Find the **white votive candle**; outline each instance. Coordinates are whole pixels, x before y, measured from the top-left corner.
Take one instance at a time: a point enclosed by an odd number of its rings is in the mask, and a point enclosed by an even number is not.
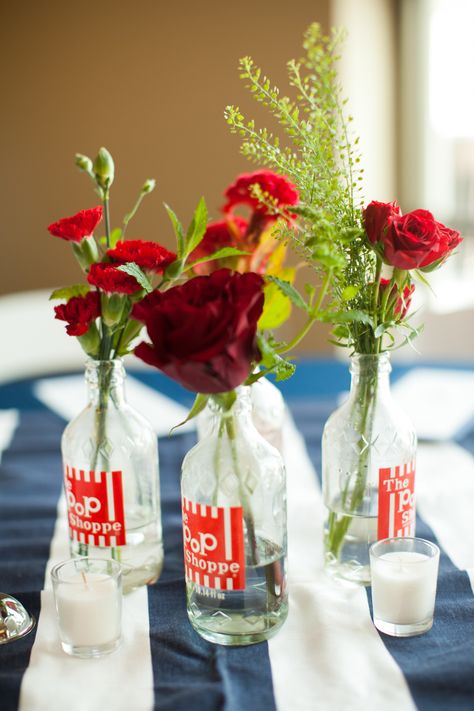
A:
[[[121,630],[121,582],[120,567],[115,561],[99,560],[85,558],[66,562],[55,567],[52,572],[53,583],[60,636],[63,648],[67,653],[84,657],[100,656],[111,651],[117,647],[120,640]]]
[[[409,636],[426,631],[432,626],[436,592],[439,555],[439,548],[426,540],[414,538],[393,538],[380,541],[372,545],[370,553],[374,623],[379,630],[395,636]]]

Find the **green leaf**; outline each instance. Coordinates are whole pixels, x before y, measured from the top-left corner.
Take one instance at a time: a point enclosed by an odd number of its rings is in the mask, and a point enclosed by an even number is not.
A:
[[[276,352],[274,343],[269,340],[264,338],[262,334],[258,334],[257,338],[259,347],[262,357],[260,364],[269,371],[274,373],[277,381],[285,380],[292,376],[296,370],[296,366],[283,358]]]
[[[194,214],[186,236],[185,249],[185,256],[187,256],[196,248],[203,238],[207,227],[208,216],[207,207],[203,196],[199,202]]]
[[[169,435],[176,429],[182,426],[195,417],[205,408],[209,399],[209,394],[205,394],[197,393],[192,407],[187,416],[186,419],[181,422],[175,426],[170,430]]]
[[[417,277],[423,284],[429,288],[432,294],[436,294],[435,293],[429,282],[420,270],[415,270],[415,273]]]
[[[202,263],[230,257],[239,256],[245,256],[251,253],[231,247],[225,247],[211,254],[198,259],[186,265],[186,269],[191,269],[195,266]]]
[[[349,301],[353,299],[358,293],[360,289],[360,287],[353,285],[348,285],[350,286],[345,287],[341,295],[342,300],[347,301]]]
[[[110,248],[115,248],[117,242],[121,240],[122,236],[122,229],[120,228],[114,228],[110,234]]]
[[[184,233],[183,228],[181,223],[172,209],[164,202],[164,206],[171,221],[176,238],[177,244],[177,254],[180,259],[184,253]]]
[[[291,313],[291,301],[282,291],[277,284],[273,283],[265,284],[264,293],[265,298],[263,311],[258,323],[259,330],[272,330],[277,328],[287,320]]]
[[[59,288],[53,291],[50,296],[48,300],[64,299],[68,300],[73,297],[81,296],[85,296],[92,288],[86,284],[77,284],[67,287]]]
[[[292,286],[289,282],[281,280],[277,277],[273,276],[268,276],[267,279],[277,285],[284,295],[287,296],[294,305],[308,313],[310,312],[310,308],[296,288]]]
[[[148,293],[153,292],[153,287],[145,274],[138,265],[133,262],[127,262],[127,263],[116,268],[119,270],[135,278],[142,288]]]
[[[374,332],[374,336],[375,338],[379,338],[385,334],[391,328],[397,327],[399,324],[396,322],[392,320],[393,321],[389,321],[379,324],[377,327]]]
[[[344,323],[359,322],[374,327],[373,320],[367,313],[359,310],[351,310],[343,312],[320,312],[318,315],[318,319],[324,322],[335,323]]]

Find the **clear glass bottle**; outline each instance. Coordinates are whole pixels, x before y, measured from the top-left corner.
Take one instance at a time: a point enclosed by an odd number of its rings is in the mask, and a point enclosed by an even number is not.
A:
[[[389,352],[375,355],[355,354],[351,359],[352,384],[348,400],[329,417],[323,432],[322,451],[323,495],[327,513],[325,525],[325,556],[326,568],[331,575],[363,584],[370,584],[369,547],[372,542],[381,538],[397,536],[414,536],[415,524],[414,482],[415,476],[416,434],[410,421],[391,398],[389,376],[391,370]]]
[[[194,628],[207,640],[226,645],[246,645],[267,639],[277,631],[286,618],[288,609],[286,575],[287,536],[286,531],[286,475],[281,455],[257,431],[252,421],[249,387],[237,389],[237,401],[227,410],[221,396],[211,397],[212,422],[205,437],[185,456],[182,469],[182,493],[183,525],[188,616]]]
[[[250,393],[253,422],[257,430],[266,440],[283,454],[283,427],[285,412],[285,402],[279,389],[267,378],[263,377],[250,386]],[[213,416],[212,406],[208,406],[197,416],[197,423],[198,439],[201,440],[206,434],[212,424]]]
[[[120,359],[109,361],[88,360],[85,373],[89,399],[88,405],[65,429],[62,439],[62,451],[71,551],[73,556],[88,556],[117,559],[123,566],[123,592],[157,581],[162,569],[163,557],[159,486],[157,439],[150,423],[125,402],[123,383],[125,372]]]

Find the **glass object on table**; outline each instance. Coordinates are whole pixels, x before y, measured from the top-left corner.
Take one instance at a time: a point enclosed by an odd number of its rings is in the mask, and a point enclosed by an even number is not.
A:
[[[108,361],[89,360],[85,366],[89,397],[88,405],[65,429],[62,439],[64,478],[72,555],[118,559],[123,568],[123,591],[127,592],[145,584],[151,584],[157,580],[162,570],[163,556],[159,487],[157,438],[150,424],[126,402],[123,387],[125,373],[121,360]]]
[[[428,631],[432,627],[436,593],[440,550],[435,544],[421,538],[405,537],[397,537],[380,540],[370,547],[370,560],[372,583],[372,596],[374,624],[381,631],[391,636],[402,637],[418,635]]]
[[[111,653],[117,649],[121,640],[122,596],[122,572],[120,564],[113,560],[84,557],[59,563],[52,569],[51,574],[61,646],[68,655],[84,658],[95,658]]]
[[[35,618],[29,614],[20,601],[8,594],[0,592],[0,644],[4,644],[18,640],[30,633],[35,625]]]
[[[277,632],[286,618],[288,609],[286,574],[287,539],[286,528],[286,475],[281,455],[257,431],[251,418],[250,388],[244,386],[237,390],[237,399],[229,410],[222,403],[221,396],[211,396],[210,407],[213,417],[207,434],[184,458],[182,470],[182,498],[188,616],[194,628],[207,640],[225,645],[247,645],[267,639]]]
[[[415,531],[414,480],[415,476],[416,434],[408,418],[399,409],[391,397],[389,375],[391,370],[389,352],[377,354],[354,354],[351,359],[352,384],[348,400],[329,417],[323,432],[322,451],[323,496],[326,509],[325,536],[325,557],[326,569],[332,576],[363,584],[370,584],[369,547],[375,540],[395,536],[413,536]]]

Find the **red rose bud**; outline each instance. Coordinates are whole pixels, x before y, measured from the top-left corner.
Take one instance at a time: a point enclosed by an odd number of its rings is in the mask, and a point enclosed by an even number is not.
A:
[[[103,211],[101,205],[91,209],[81,211],[70,217],[63,218],[47,227],[51,235],[56,236],[68,241],[76,242],[80,242],[86,237],[90,237],[102,218]]]
[[[263,193],[267,193],[276,207],[283,207],[296,205],[300,197],[295,186],[285,177],[268,170],[262,170],[251,173],[240,175],[232,185],[226,190],[225,195],[227,201],[223,208],[224,213],[230,213],[237,205],[249,205],[253,211],[263,214],[268,220],[274,220],[278,217],[272,214],[266,205],[261,204],[257,198],[252,195],[251,186],[258,184]]]
[[[66,328],[67,333],[72,336],[82,336],[88,331],[90,324],[94,321],[101,315],[100,308],[100,298],[98,292],[92,291],[83,296],[71,297],[66,304],[59,305],[54,307],[55,315],[55,319],[66,321],[68,324]]]
[[[369,241],[374,245],[381,241],[388,226],[390,219],[400,215],[400,209],[396,202],[384,203],[376,201],[372,201],[363,212],[364,225]]]
[[[384,259],[386,263],[399,269],[408,270],[422,268],[435,268],[442,263],[462,240],[459,232],[452,230],[437,222],[431,213],[425,210],[417,209],[405,215],[392,218],[383,239]]]
[[[129,262],[133,262],[146,271],[152,271],[158,273],[162,273],[166,267],[176,259],[176,255],[157,243],[151,241],[137,240],[129,240],[125,241],[120,241],[116,244],[115,248],[107,250],[107,254],[112,260],[122,264]]]
[[[155,291],[133,307],[132,317],[144,321],[151,343],[140,343],[135,350],[135,354],[147,363],[156,367],[191,391],[205,393],[218,393],[230,391],[245,381],[254,362],[260,359],[260,355],[256,342],[257,323],[263,308],[263,278],[253,273],[240,274],[223,268],[208,276],[197,277],[162,293]]]
[[[388,303],[398,295],[398,297],[395,302],[393,310],[394,315],[398,317],[398,320],[402,320],[406,315],[410,306],[412,297],[415,290],[415,284],[411,283],[403,288],[403,292],[401,295],[396,284],[392,285],[391,293],[388,299]],[[389,286],[391,280],[382,278],[380,281],[379,300],[383,298],[384,293]]]
[[[193,252],[189,255],[189,262],[208,256],[221,249],[226,247],[230,247],[244,249],[242,243],[248,224],[247,220],[239,216],[233,216],[229,219],[213,222],[208,224],[206,231],[202,240]],[[202,263],[194,267],[194,271],[200,275],[207,275],[221,268],[228,267],[232,267],[235,259],[231,257]]]
[[[120,293],[129,295],[138,291],[142,288],[135,278],[119,270],[114,265],[103,263],[97,263],[91,265],[87,279],[89,283],[108,293]]]

